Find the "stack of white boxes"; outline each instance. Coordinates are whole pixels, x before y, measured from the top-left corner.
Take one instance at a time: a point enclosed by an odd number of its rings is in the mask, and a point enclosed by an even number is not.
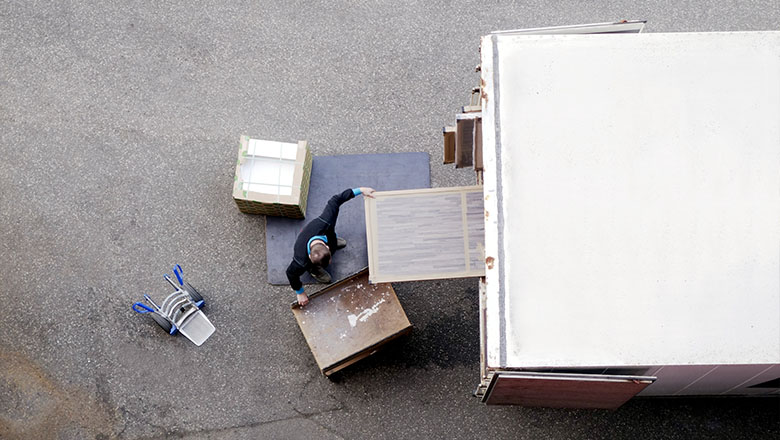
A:
[[[262,140],[241,136],[239,153],[234,182],[233,197],[241,211],[245,213],[270,215],[294,218],[304,218],[311,174],[312,160],[311,152],[306,141],[300,141],[296,144]]]

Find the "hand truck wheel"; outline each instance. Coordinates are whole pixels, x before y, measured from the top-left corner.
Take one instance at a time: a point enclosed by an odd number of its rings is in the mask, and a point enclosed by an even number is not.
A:
[[[176,333],[171,331],[173,327],[171,322],[156,313],[151,313],[152,318],[166,333],[171,334]]]
[[[198,291],[187,282],[185,281],[183,284],[184,289],[189,293],[193,301],[202,309],[204,302],[202,295],[200,295]]]

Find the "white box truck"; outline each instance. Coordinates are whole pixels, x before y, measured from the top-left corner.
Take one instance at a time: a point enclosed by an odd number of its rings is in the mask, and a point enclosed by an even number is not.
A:
[[[481,282],[481,383],[476,392],[485,403],[564,407],[616,408],[633,396],[728,395],[780,394],[780,32],[643,33],[641,21],[624,23],[494,33],[481,38],[482,139],[484,170],[486,276]]]

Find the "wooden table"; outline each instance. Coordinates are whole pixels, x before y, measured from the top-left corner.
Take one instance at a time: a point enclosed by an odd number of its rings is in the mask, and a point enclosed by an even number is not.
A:
[[[322,373],[328,376],[376,352],[381,346],[394,339],[411,331],[412,327],[390,283],[368,284],[368,268],[357,274],[333,284],[310,296],[310,303],[305,307],[300,307],[297,302],[292,305],[292,311]]]

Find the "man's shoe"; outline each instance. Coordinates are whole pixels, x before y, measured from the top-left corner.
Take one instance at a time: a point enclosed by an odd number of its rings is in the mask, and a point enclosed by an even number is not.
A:
[[[321,267],[315,267],[310,273],[313,278],[317,281],[321,283],[327,284],[331,282],[331,275]]]
[[[337,243],[335,249],[338,250],[343,248],[347,246],[347,241],[344,239],[339,237],[338,239],[337,237]]]

